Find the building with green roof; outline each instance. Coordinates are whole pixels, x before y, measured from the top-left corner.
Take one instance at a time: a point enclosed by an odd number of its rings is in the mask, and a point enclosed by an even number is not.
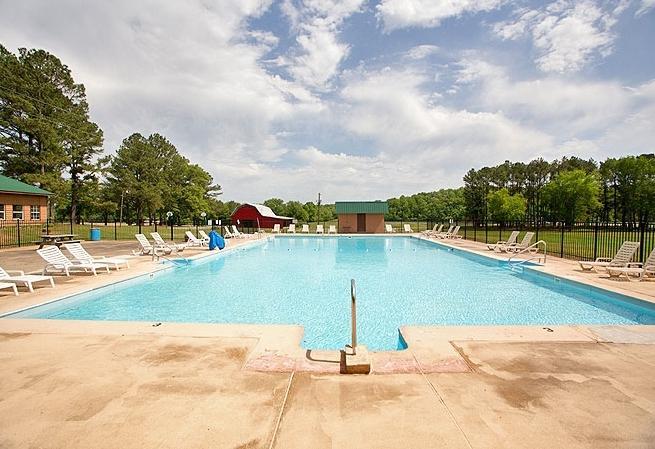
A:
[[[48,199],[52,193],[40,188],[0,174],[0,223],[11,220],[18,220],[30,222],[42,222],[47,219]]]
[[[336,202],[335,207],[339,222],[339,233],[384,233],[385,229],[385,224],[384,217],[388,210],[388,204],[384,201],[349,201],[345,202]]]

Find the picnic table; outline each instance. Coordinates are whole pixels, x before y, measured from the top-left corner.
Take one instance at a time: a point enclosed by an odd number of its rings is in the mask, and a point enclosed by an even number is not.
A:
[[[46,245],[54,245],[59,246],[65,243],[79,243],[79,240],[74,240],[77,234],[44,234],[40,236],[42,240],[36,242],[40,244],[39,249],[43,248]]]

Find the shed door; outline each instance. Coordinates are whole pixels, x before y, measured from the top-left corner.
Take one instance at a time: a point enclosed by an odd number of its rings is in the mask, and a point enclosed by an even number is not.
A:
[[[359,213],[361,214],[357,214],[357,232],[366,232],[366,214],[365,214]]]

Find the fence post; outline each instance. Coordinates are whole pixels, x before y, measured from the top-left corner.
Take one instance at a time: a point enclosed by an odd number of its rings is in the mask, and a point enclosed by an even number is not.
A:
[[[560,222],[561,229],[560,236],[560,258],[563,258],[564,254],[564,222]]]
[[[18,247],[21,247],[21,241],[20,224],[20,220],[16,220],[17,229],[17,233]]]
[[[645,257],[646,259],[645,248],[645,237],[646,223],[647,222],[644,221],[640,222],[640,260],[643,264],[644,263],[646,262]]]
[[[114,239],[116,242],[117,238],[117,223],[115,218],[114,220]]]
[[[138,219],[138,230],[139,232],[137,233],[141,234],[142,232],[142,226],[141,219]]]
[[[467,240],[467,226],[468,222],[465,218],[464,225],[464,240]]]
[[[485,217],[485,243],[488,243],[488,221]]]
[[[476,243],[477,241],[477,224],[475,218],[473,221],[472,219],[474,234],[473,239]]]
[[[593,256],[593,260],[596,260],[597,256],[598,246],[598,239],[599,225],[599,221],[597,217],[595,224],[594,231],[594,245]]]

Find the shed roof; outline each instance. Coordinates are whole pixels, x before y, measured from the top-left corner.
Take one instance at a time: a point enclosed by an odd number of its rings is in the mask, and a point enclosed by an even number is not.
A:
[[[352,202],[336,202],[335,205],[337,214],[353,214],[357,213],[380,214],[384,214],[388,213],[388,205],[386,201],[354,201]]]
[[[265,217],[291,220],[294,218],[290,217],[280,216],[276,215],[272,209],[264,205],[260,204],[248,203],[244,203],[237,207],[233,213],[233,214],[240,208],[244,206],[251,206],[257,209],[257,210],[261,216]]]
[[[47,196],[52,195],[52,193],[40,188],[0,174],[0,192],[5,192],[36,195],[43,196]]]

